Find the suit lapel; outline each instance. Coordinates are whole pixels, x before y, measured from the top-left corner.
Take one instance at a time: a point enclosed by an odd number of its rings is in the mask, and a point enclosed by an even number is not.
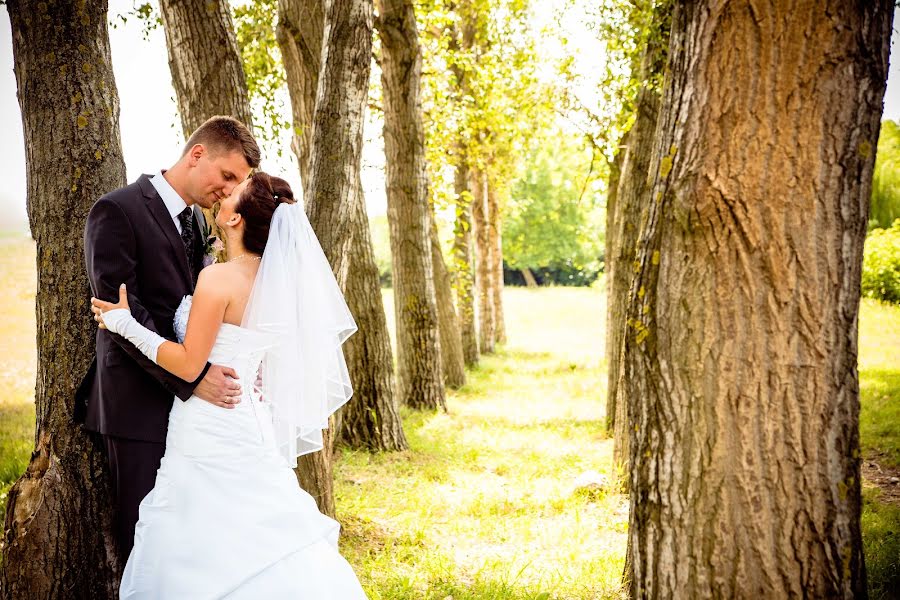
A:
[[[164,203],[147,175],[142,175],[138,180],[146,201],[146,205],[171,245],[174,252],[185,283],[189,289],[193,289],[193,279],[182,239],[179,234],[174,222]]]

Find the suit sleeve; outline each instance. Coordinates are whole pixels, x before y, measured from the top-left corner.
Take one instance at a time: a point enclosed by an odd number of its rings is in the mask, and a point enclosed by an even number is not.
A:
[[[120,207],[113,201],[101,198],[92,208],[88,216],[85,232],[85,258],[88,276],[94,297],[114,302],[118,295],[119,284],[125,283],[128,290],[128,300],[133,317],[145,327],[159,334],[151,316],[140,300],[142,292],[136,279],[137,247],[132,225]],[[101,329],[101,335],[108,335],[136,362],[163,385],[166,390],[184,400],[190,398],[193,391],[206,374],[209,363],[195,382],[186,382],[153,363],[123,337]]]

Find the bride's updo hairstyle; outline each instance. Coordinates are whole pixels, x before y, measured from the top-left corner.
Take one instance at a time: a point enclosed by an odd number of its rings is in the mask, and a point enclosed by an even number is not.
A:
[[[272,176],[264,172],[256,172],[251,177],[246,187],[238,200],[235,211],[241,215],[244,222],[243,243],[247,251],[256,254],[262,254],[268,240],[271,222],[276,208],[282,203],[294,204],[295,200],[290,185],[284,180],[278,177]]]

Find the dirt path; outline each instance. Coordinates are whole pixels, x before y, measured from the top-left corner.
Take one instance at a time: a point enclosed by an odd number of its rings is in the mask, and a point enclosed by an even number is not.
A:
[[[867,484],[879,488],[882,492],[879,499],[882,502],[900,506],[900,469],[883,464],[880,460],[880,456],[876,455],[863,459],[861,467],[861,472],[864,485]]]

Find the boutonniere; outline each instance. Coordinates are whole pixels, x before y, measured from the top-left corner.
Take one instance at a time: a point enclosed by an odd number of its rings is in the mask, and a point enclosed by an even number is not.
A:
[[[211,228],[204,217],[202,224],[202,234],[204,242],[204,247],[203,268],[217,262],[217,254],[224,250],[224,245],[218,237],[213,234]]]

